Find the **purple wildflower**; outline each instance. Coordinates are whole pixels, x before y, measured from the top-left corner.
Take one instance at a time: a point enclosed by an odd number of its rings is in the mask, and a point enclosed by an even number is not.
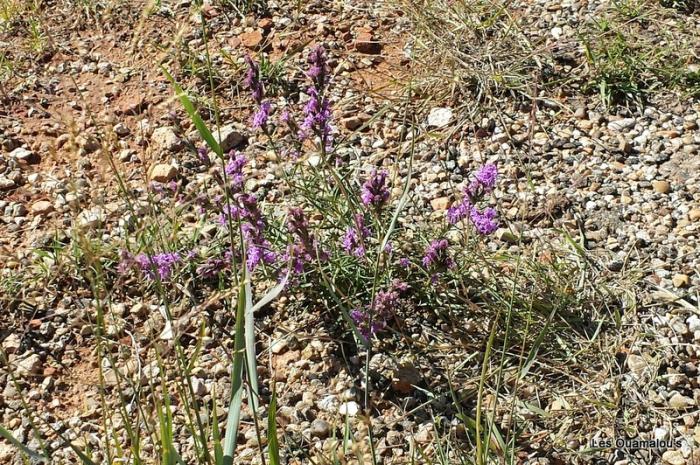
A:
[[[471,206],[469,200],[465,197],[460,203],[453,205],[448,209],[446,214],[449,224],[455,224],[465,218],[469,215]]]
[[[320,96],[316,88],[310,87],[307,91],[309,99],[303,110],[305,117],[301,125],[298,135],[301,140],[308,138],[311,132],[319,136],[322,144],[324,148],[330,149],[332,141],[332,135],[333,129],[330,123],[331,117],[330,103],[327,98]]]
[[[180,254],[173,252],[169,253],[161,253],[151,256],[142,253],[135,257],[135,261],[139,266],[144,274],[150,279],[155,279],[154,267],[160,280],[166,280],[171,276],[174,265],[180,261]]]
[[[211,161],[208,154],[208,150],[206,146],[202,146],[197,149],[197,155],[199,159],[205,166],[209,166],[211,163]]]
[[[482,211],[475,207],[472,207],[470,214],[470,218],[476,230],[483,235],[487,235],[495,232],[498,227],[498,222],[496,219],[497,211],[489,206]]]
[[[244,85],[250,90],[253,98],[258,103],[262,102],[263,95],[263,87],[260,79],[258,66],[249,55],[245,55],[245,61],[248,67],[244,81]]]
[[[267,240],[262,240],[262,244],[257,244],[249,240],[248,244],[246,264],[249,271],[254,271],[260,263],[270,264],[275,262],[276,258],[276,254],[270,250],[271,245]]]
[[[478,197],[493,190],[498,176],[498,171],[495,164],[490,163],[483,166],[476,172],[474,178],[466,188],[465,193],[470,199],[474,200]]]
[[[120,260],[117,266],[117,272],[120,274],[124,274],[133,266],[134,262],[134,256],[129,251],[125,250],[120,250]]]
[[[433,267],[436,268],[452,268],[454,265],[454,261],[448,254],[448,250],[449,244],[447,239],[438,239],[431,242],[428,247],[422,260],[423,265],[427,268]]]
[[[226,225],[230,221],[247,221],[257,226],[264,226],[264,220],[257,206],[257,199],[252,195],[244,193],[239,193],[232,198],[229,204],[223,205],[219,220],[220,225]]]
[[[308,62],[311,66],[307,72],[307,76],[312,79],[319,90],[323,89],[327,83],[327,79],[329,72],[325,50],[322,46],[319,45],[312,50],[308,57]]]
[[[380,321],[372,321],[370,324],[370,317],[368,311],[365,309],[354,309],[349,313],[352,319],[362,336],[368,339],[373,335],[384,329],[384,324]]]
[[[247,162],[245,156],[241,153],[232,151],[229,155],[229,160],[224,168],[225,172],[230,179],[232,188],[234,192],[238,192],[242,189],[244,182],[243,168]]]
[[[362,335],[367,338],[386,328],[388,322],[391,318],[399,304],[401,299],[401,295],[409,288],[408,284],[399,280],[394,280],[389,288],[385,290],[378,291],[374,299],[373,304],[364,309],[356,309],[351,312],[351,317],[355,323]]]
[[[363,257],[366,252],[364,245],[364,241],[371,233],[369,229],[365,225],[364,216],[361,214],[355,214],[355,227],[349,227],[346,232],[343,238],[342,245],[346,252],[350,253],[357,257]]]
[[[498,171],[495,164],[486,164],[475,173],[474,178],[464,190],[464,196],[461,202],[449,208],[447,212],[447,219],[450,224],[454,224],[469,216],[473,225],[479,233],[484,235],[489,234],[497,229],[496,212],[493,208],[488,207],[483,211],[477,208],[474,204],[481,199],[483,195],[490,192],[494,189],[498,175]]]
[[[230,221],[241,221],[241,229],[246,246],[247,254],[247,264],[250,271],[253,271],[262,262],[269,264],[276,260],[276,254],[270,250],[272,245],[264,238],[264,231],[266,223],[258,207],[256,198],[252,195],[245,193],[237,193],[231,200],[229,204],[222,206],[222,210],[219,218],[219,224],[226,225]]]
[[[281,114],[280,117],[280,121],[283,123],[289,124],[291,120],[291,115],[288,109],[284,109]]]
[[[262,102],[257,112],[253,115],[252,126],[255,130],[256,129],[265,127],[271,110],[271,106],[270,102],[266,101]]]
[[[491,191],[495,186],[496,181],[498,174],[497,168],[495,164],[490,163],[483,166],[479,169],[475,175],[476,179],[482,184],[483,188],[487,191]]]
[[[405,257],[402,257],[399,261],[399,265],[404,268],[409,268],[411,265],[411,263],[409,259]]]
[[[303,272],[304,264],[306,263],[313,262],[316,257],[316,251],[318,247],[318,243],[309,230],[309,225],[301,208],[296,207],[289,209],[287,223],[287,227],[290,233],[297,237],[298,242],[289,246],[285,255],[285,260],[292,258],[292,266],[295,272],[299,273]],[[325,261],[328,257],[327,253],[322,251],[318,253],[320,260]]]
[[[363,185],[361,191],[361,199],[364,205],[372,205],[379,209],[386,203],[389,198],[390,193],[386,185],[387,172],[383,170],[379,172],[375,169],[373,169],[370,176]]]

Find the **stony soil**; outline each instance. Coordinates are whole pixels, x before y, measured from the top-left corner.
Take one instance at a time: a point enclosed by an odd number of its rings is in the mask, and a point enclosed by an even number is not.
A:
[[[206,6],[209,47],[216,70],[223,123],[246,135],[247,114],[239,97],[244,52],[290,58],[291,72],[299,79],[311,43],[325,43],[332,56],[334,119],[362,166],[384,163],[402,173],[406,164],[389,162],[400,150],[408,127],[400,108],[409,105],[422,132],[432,136],[418,142],[414,210],[442,216],[467,172],[485,161],[497,162],[507,180],[498,195],[504,224],[491,247],[508,252],[555,251],[566,232],[590,252],[600,279],[633,279],[619,333],[605,337],[596,356],[587,356],[577,376],[558,381],[550,372],[522,387],[530,403],[548,414],[538,418],[524,405],[515,413],[525,424],[519,434],[519,463],[583,463],[595,460],[587,442],[599,435],[683,440],[682,447],[655,451],[608,450],[598,456],[615,463],[700,463],[700,374],[697,367],[700,347],[700,102],[687,98],[656,98],[644,110],[604,109],[594,96],[576,96],[534,106],[486,109],[477,122],[463,117],[456,102],[409,101],[405,88],[414,71],[404,50],[411,33],[406,19],[386,5],[369,2],[315,2],[298,9],[288,5],[272,6],[266,16],[240,19],[218,4]],[[0,35],[0,42],[17,64],[15,75],[3,84],[0,125],[0,273],[10,283],[32,270],[32,278],[0,295],[0,339],[20,380],[23,396],[57,429],[81,431],[80,441],[98,440],[100,405],[89,288],[68,274],[36,276],[35,249],[48,249],[53,242],[69,243],[72,231],[88,230],[107,241],[118,236],[128,213],[119,195],[119,171],[127,188],[144,192],[148,182],[192,177],[191,189],[206,183],[208,175],[193,168],[198,137],[157,63],[175,71],[179,81],[205,95],[208,82],[201,58],[205,50],[200,20],[186,0],[143,15],[145,5],[130,1],[113,10],[78,13],[61,4],[45,16],[46,42],[40,54],[30,46],[22,21]],[[262,378],[276,381],[281,427],[297,446],[288,463],[307,463],[307,457],[339,450],[346,415],[360,438],[368,423],[361,415],[362,353],[346,355],[327,318],[316,312],[288,311],[265,315],[260,320]],[[376,386],[372,424],[383,463],[409,463],[417,447],[428,447],[436,433],[426,404],[449,420],[446,373],[482,348],[486,328],[437,328],[408,321],[423,349],[414,353],[389,344],[369,362]],[[162,314],[139,296],[115,293],[113,326],[125,325],[132,333],[119,342],[136,352],[164,329]],[[196,371],[196,392],[205,401],[229,388],[228,352],[212,338]],[[0,421],[23,442],[36,446],[14,385],[5,372],[0,377]],[[273,183],[276,160],[260,149],[262,141],[251,135],[248,144],[259,152],[251,174],[262,188]],[[259,461],[251,416],[246,417],[239,463]],[[120,367],[134,378],[152,376],[155,367],[151,359]],[[473,407],[474,381],[480,366],[458,388],[468,409]],[[212,304],[220,336],[228,333],[231,320]],[[0,463],[20,463],[12,448],[0,442]],[[55,463],[74,463],[69,449],[58,450]],[[197,308],[182,311],[181,321],[196,320]],[[456,439],[465,433],[454,427]]]

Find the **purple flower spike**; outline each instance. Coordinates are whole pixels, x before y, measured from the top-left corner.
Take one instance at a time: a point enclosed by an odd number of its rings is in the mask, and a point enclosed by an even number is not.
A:
[[[218,258],[210,258],[202,264],[196,269],[197,274],[206,278],[209,278],[215,276],[229,266],[229,264],[226,260]]]
[[[438,239],[430,243],[422,260],[423,265],[427,268],[431,268],[432,267],[441,269],[446,268],[452,268],[454,265],[454,261],[448,254],[448,250],[449,244],[447,239]]]
[[[261,103],[260,107],[253,117],[252,126],[255,129],[262,128],[266,126],[269,116],[271,110],[271,106],[270,102],[266,101]]]
[[[301,208],[289,208],[287,223],[287,227],[290,233],[297,237],[298,242],[289,246],[287,252],[284,257],[285,260],[292,258],[292,266],[295,273],[302,273],[304,269],[304,264],[313,262],[316,257],[317,242],[309,230],[309,225]],[[327,253],[322,251],[318,253],[320,261],[325,261],[328,257]]]
[[[225,172],[230,179],[232,189],[235,193],[241,191],[245,180],[243,172],[243,168],[247,162],[245,157],[241,152],[230,152],[230,157],[225,167]]]
[[[395,313],[395,309],[399,306],[402,294],[408,290],[408,284],[399,280],[394,280],[388,289],[378,291],[374,299],[373,305],[369,305],[366,309],[356,309],[351,312],[350,315],[362,335],[367,338],[379,332],[387,327],[387,323]]]
[[[450,224],[455,224],[468,216],[470,212],[470,204],[468,198],[465,197],[459,204],[454,205],[449,208],[446,213],[447,219]]]
[[[171,253],[162,253],[151,256],[142,253],[135,257],[135,261],[139,266],[141,270],[149,279],[154,280],[155,278],[154,267],[160,280],[166,280],[171,276],[174,265],[181,260],[178,253],[173,252]]]
[[[476,179],[480,182],[486,192],[491,191],[495,186],[498,175],[497,165],[491,163],[485,165],[479,169],[475,175]]]
[[[361,191],[361,199],[364,205],[372,205],[379,209],[386,203],[389,198],[390,193],[386,185],[386,179],[389,174],[385,171],[378,172],[374,168],[369,178],[363,185]]]
[[[358,257],[362,257],[367,253],[363,244],[365,239],[371,234],[370,230],[365,225],[364,216],[361,214],[356,214],[355,219],[355,227],[348,228],[343,238],[342,245],[346,252]]]
[[[250,90],[254,100],[258,103],[262,102],[263,94],[263,87],[259,75],[259,68],[258,66],[249,55],[245,55],[245,60],[248,67],[244,81],[244,86]]]
[[[206,146],[202,146],[197,149],[197,154],[199,159],[205,166],[209,166],[211,163],[211,161],[208,154],[208,150]]]
[[[327,98],[319,96],[318,90],[314,87],[310,87],[307,91],[309,99],[303,110],[305,117],[301,125],[298,133],[299,139],[303,140],[307,139],[310,135],[315,134],[319,136],[323,145],[326,150],[330,150],[332,141],[333,128],[330,123],[332,114],[331,115],[330,104]]]
[[[495,232],[498,227],[498,222],[496,219],[497,211],[489,206],[482,211],[475,207],[472,207],[470,214],[470,218],[476,230],[483,235],[487,235]]]
[[[495,164],[486,164],[477,171],[474,178],[471,182],[465,189],[466,196],[473,200],[493,190],[498,176],[498,171]]]
[[[312,50],[308,58],[308,63],[310,64],[310,68],[307,73],[307,76],[312,79],[319,90],[321,90],[327,83],[327,79],[329,71],[325,49],[319,45]]]

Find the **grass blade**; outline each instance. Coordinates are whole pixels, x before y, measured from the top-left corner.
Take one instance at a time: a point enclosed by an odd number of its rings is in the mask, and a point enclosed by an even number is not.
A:
[[[223,158],[223,151],[221,147],[207,127],[201,117],[197,112],[194,106],[188,96],[175,80],[171,74],[164,68],[161,68],[175,89],[178,98],[196,127],[200,135],[211,149],[221,158]]]
[[[243,373],[245,342],[245,324],[246,286],[241,286],[239,292],[236,319],[233,362],[233,367],[231,377],[231,399],[229,407],[226,429],[224,444],[224,450],[223,465],[232,465],[235,450],[240,419],[240,412],[242,404],[243,386]]]
[[[257,365],[255,347],[255,328],[254,313],[252,299],[252,292],[250,280],[251,279],[246,266],[245,279],[245,301],[244,322],[245,348],[248,377],[252,391],[251,402],[253,412],[257,411],[258,403],[258,397],[259,393],[257,375]]]
[[[273,393],[268,412],[268,444],[270,465],[280,465],[279,445],[277,436],[276,425],[276,394]]]
[[[556,313],[556,306],[550,313],[544,326],[544,327],[535,340],[531,349],[529,352],[524,364],[523,365],[520,372],[519,379],[523,380],[529,371],[531,367],[534,362],[540,347],[549,330],[549,328],[555,313]]]
[[[30,449],[24,445],[19,441],[7,430],[4,427],[0,426],[0,435],[32,460],[42,462],[48,462],[47,458],[42,455],[34,450]]]

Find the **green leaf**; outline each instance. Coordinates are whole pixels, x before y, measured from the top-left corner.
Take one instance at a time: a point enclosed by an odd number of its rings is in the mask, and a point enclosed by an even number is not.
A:
[[[211,424],[212,432],[212,438],[214,451],[215,465],[223,465],[223,451],[221,443],[221,435],[219,427],[217,404],[218,397],[216,390],[216,384],[214,384],[212,388],[212,394],[211,392],[212,402]]]
[[[250,398],[253,411],[257,411],[259,393],[257,375],[257,365],[255,347],[255,336],[254,313],[253,309],[251,279],[246,266],[245,269],[245,280],[244,284],[245,288],[245,311],[244,322],[246,363],[248,377],[252,391],[251,400]]]
[[[280,465],[279,447],[276,428],[276,394],[273,393],[268,412],[268,445],[270,465]]]
[[[176,94],[198,131],[200,135],[211,149],[221,158],[224,156],[223,151],[218,143],[209,130],[187,95],[167,70],[163,67],[161,68],[175,89]]]
[[[239,290],[234,341],[234,345],[233,366],[231,376],[231,397],[228,414],[224,445],[224,450],[223,465],[232,465],[235,450],[240,419],[240,412],[242,404],[243,386],[242,378],[243,372],[245,344],[245,323],[246,287],[242,284]]]
[[[556,312],[556,306],[551,311],[543,328],[536,338],[520,371],[519,379],[522,380],[525,378],[536,358],[538,351],[548,332],[553,318]]]

